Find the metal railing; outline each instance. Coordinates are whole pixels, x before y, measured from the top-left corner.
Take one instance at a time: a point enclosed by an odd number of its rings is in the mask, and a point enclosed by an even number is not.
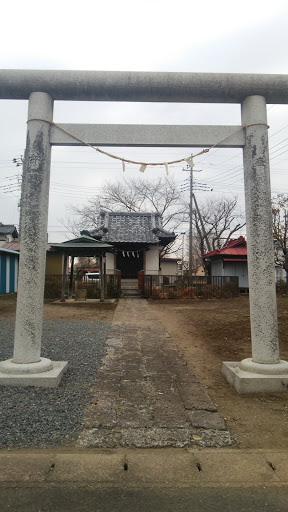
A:
[[[169,275],[146,275],[142,274],[139,283],[139,290],[142,297],[148,298],[161,299],[180,298],[185,299],[202,298],[206,299],[211,298],[230,297],[239,295],[239,278],[236,276],[191,276]]]
[[[66,275],[65,278],[65,297],[71,296],[75,296],[75,283],[76,281],[78,290],[82,288],[87,290],[87,298],[100,298],[100,279],[87,281],[80,275],[74,275],[71,284],[70,280],[70,276]],[[63,275],[45,275],[45,286],[44,297],[48,299],[57,299],[61,297],[62,283]],[[118,274],[108,275],[105,276],[105,298],[116,298],[121,296],[121,281]]]

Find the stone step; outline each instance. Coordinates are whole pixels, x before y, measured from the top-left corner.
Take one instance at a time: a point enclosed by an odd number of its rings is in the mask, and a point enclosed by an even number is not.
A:
[[[137,289],[138,291],[138,280],[136,279],[122,279],[121,282],[121,288],[122,290],[131,289]]]
[[[122,287],[122,296],[127,297],[139,297],[140,295],[138,289],[123,289]]]

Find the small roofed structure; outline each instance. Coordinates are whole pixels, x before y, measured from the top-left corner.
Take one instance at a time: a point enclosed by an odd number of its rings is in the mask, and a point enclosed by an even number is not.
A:
[[[100,261],[100,280],[101,288],[100,301],[103,302],[105,293],[104,286],[105,269],[103,267],[103,259],[106,254],[113,251],[112,245],[101,241],[97,241],[93,238],[83,234],[82,236],[65,242],[50,245],[50,251],[60,252],[60,253],[64,254],[63,273],[61,298],[61,302],[65,302],[65,281],[68,257],[72,256],[72,262],[70,276],[70,285],[72,284],[73,274],[73,265],[74,257],[99,257]]]
[[[0,222],[0,241],[11,242],[13,242],[13,240],[18,239],[18,233],[17,229],[15,225],[7,225]]]
[[[154,274],[158,275],[160,272],[160,253],[162,249],[175,240],[176,236],[174,233],[168,231],[163,228],[161,215],[159,213],[131,212],[110,212],[100,211],[98,218],[98,227],[89,231],[82,231],[82,234],[86,234],[97,240],[113,245],[115,252],[115,256],[110,255],[107,259],[107,271],[114,272],[116,268],[121,271],[122,278],[136,279],[138,276],[138,272],[143,270],[147,274]]]
[[[231,240],[222,248],[211,251],[203,255],[203,259],[207,261],[209,274],[212,276],[237,276],[239,279],[239,288],[243,290],[248,289],[248,279],[247,256],[247,247],[245,238],[241,236],[235,240]]]

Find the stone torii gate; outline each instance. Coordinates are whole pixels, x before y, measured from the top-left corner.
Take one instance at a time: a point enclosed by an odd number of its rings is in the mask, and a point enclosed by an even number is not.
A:
[[[20,265],[14,349],[13,359],[0,362],[0,384],[26,386],[57,386],[67,366],[67,362],[53,362],[41,357],[41,345],[47,226],[51,146],[56,145],[80,145],[81,141],[98,146],[209,147],[222,139],[218,147],[243,148],[251,323],[252,357],[239,362],[223,363],[222,372],[228,381],[240,393],[260,391],[279,391],[288,389],[288,362],[280,360],[278,338],[271,209],[271,200],[266,103],[288,104],[288,75],[279,75],[125,72],[2,70],[0,74],[0,99],[29,99],[27,141],[23,169]],[[226,126],[104,125],[63,124],[59,126],[82,140],[76,140],[53,124],[53,100],[94,101],[232,103],[242,104],[242,126]]]

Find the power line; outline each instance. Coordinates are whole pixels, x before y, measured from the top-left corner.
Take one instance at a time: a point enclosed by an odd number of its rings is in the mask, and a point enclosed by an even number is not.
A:
[[[286,125],[282,128],[273,134],[269,136],[271,137],[269,137],[270,139],[276,135],[281,132],[288,127],[288,124]]]
[[[288,152],[288,149],[284,151],[278,155],[276,155],[269,159],[272,160],[274,159],[277,158],[283,154]]]

